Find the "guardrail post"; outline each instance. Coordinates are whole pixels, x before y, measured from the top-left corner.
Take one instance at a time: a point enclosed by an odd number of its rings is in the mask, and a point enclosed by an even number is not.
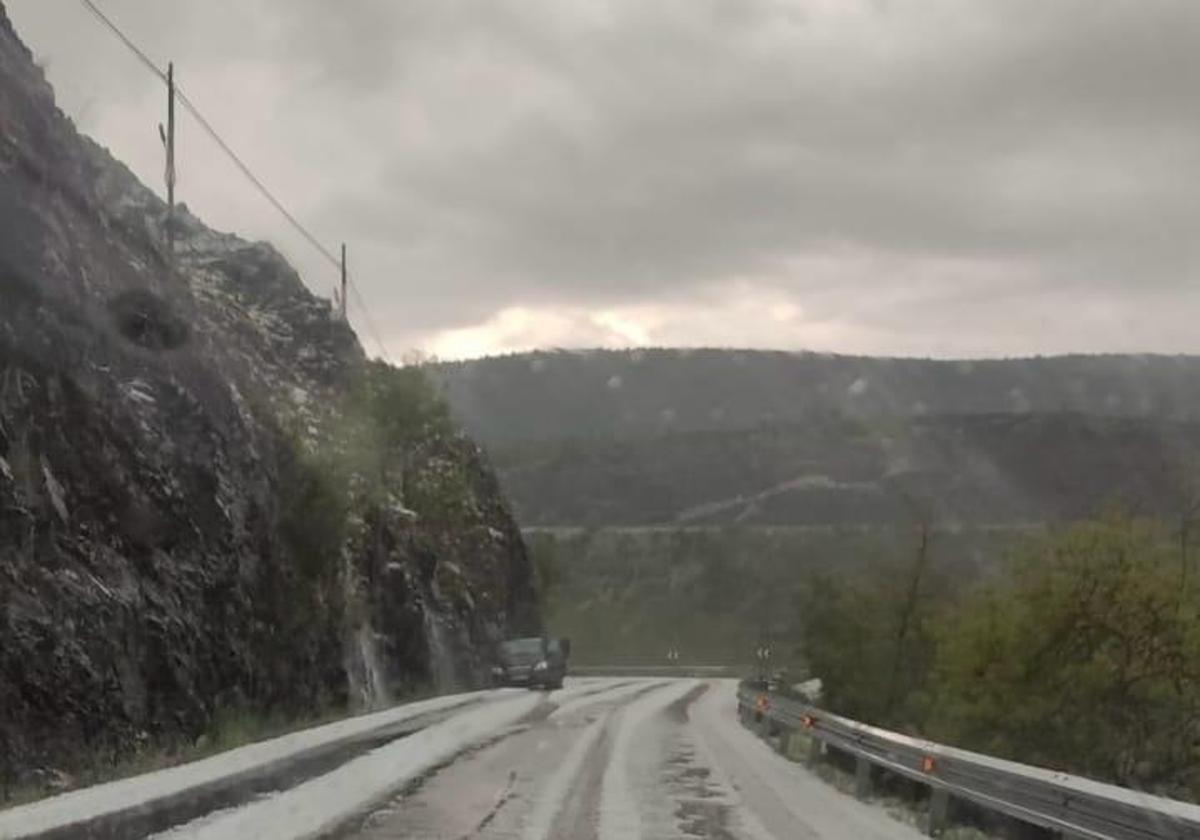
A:
[[[776,745],[776,751],[781,755],[786,756],[789,750],[788,750],[791,733],[789,729],[780,727],[778,741]]]
[[[868,760],[859,756],[856,760],[855,785],[855,796],[860,799],[865,799],[870,792],[871,786],[871,765]]]
[[[835,752],[843,768],[842,757],[854,765],[854,795],[863,800],[871,794],[876,762],[929,791],[928,808],[920,823],[922,833],[943,837],[963,807],[976,808],[1014,820],[1041,836],[1047,831],[1037,826],[1052,826],[1060,840],[1083,840],[1090,837],[1200,838],[1200,806],[1143,794],[1131,805],[1127,789],[1091,781],[1081,784],[1078,778],[1064,774],[1048,778],[1044,770],[1014,763],[999,769],[989,757],[963,751],[951,754],[936,744],[836,716],[798,700],[764,693],[748,681],[737,692],[748,728],[761,732],[770,715],[772,728],[794,728],[792,735],[808,737],[808,747],[792,744],[793,749],[810,764],[818,762],[827,751]],[[951,786],[959,773],[973,781],[969,786]]]
[[[926,829],[926,834],[930,836],[937,836],[946,828],[949,808],[949,793],[943,788],[933,787],[931,791],[930,807]]]

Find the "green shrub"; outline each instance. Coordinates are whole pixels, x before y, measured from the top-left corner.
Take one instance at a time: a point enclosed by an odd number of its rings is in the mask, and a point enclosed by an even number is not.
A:
[[[1200,738],[1200,604],[1193,589],[1181,585],[1180,560],[1169,535],[1156,524],[1115,517],[1104,521],[1080,524],[1048,538],[1032,552],[1016,558],[1008,578],[965,600],[939,628],[937,658],[928,714],[930,734],[989,752],[1137,786],[1152,785],[1196,789],[1197,743]]]
[[[298,443],[292,442],[280,475],[280,537],[296,562],[296,567],[303,579],[311,581],[324,577],[335,570],[348,533],[349,511],[348,479],[345,471],[330,459],[306,453]]]

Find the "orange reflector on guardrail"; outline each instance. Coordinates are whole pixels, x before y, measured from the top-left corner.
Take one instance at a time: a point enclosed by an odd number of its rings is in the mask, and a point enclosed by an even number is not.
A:
[[[805,729],[811,729],[815,727],[816,720],[813,716],[806,714],[802,716],[802,724]]]
[[[936,769],[936,759],[932,756],[927,755],[922,757],[921,768],[924,773],[933,773]]]

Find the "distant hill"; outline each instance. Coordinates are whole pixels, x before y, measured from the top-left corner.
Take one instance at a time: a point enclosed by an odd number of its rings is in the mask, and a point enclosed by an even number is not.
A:
[[[943,361],[717,349],[687,350],[614,350],[538,352],[433,365],[461,421],[473,434],[490,443],[571,437],[638,437],[670,431],[739,430],[832,417],[919,417],[934,414],[1021,414],[1068,411],[1097,416],[1200,420],[1200,357],[1139,355],[1068,356],[1003,360]]]
[[[1086,356],[960,362],[728,350],[632,351],[544,352],[437,365],[433,368],[462,424],[487,444],[523,526],[684,524],[861,525],[892,523],[921,514],[945,523],[1020,523],[1085,517],[1110,504],[1170,516],[1189,491],[1192,467],[1200,462],[1200,357]]]
[[[893,523],[917,516],[934,516],[939,523],[1010,524],[1083,518],[1111,505],[1167,515],[1179,506],[1188,486],[1179,466],[1200,459],[1200,426],[1130,418],[1100,418],[1073,414],[947,416],[915,420],[876,431],[867,426],[820,427],[792,425],[745,431],[673,433],[633,440],[598,439],[549,441],[536,445],[496,445],[496,465],[523,525],[771,524],[784,525],[860,525]]]
[[[432,367],[460,421],[486,445],[525,535],[545,593],[549,626],[577,640],[579,659],[593,663],[658,662],[668,648],[682,649],[687,661],[743,663],[762,638],[777,638],[782,660],[803,664],[794,623],[800,591],[813,574],[828,570],[852,578],[867,568],[906,568],[925,532],[931,534],[931,567],[946,587],[966,587],[1006,568],[1002,560],[1041,532],[1041,525],[1094,516],[1113,506],[1179,523],[1200,503],[1200,357],[1086,356],[961,362],[722,350],[537,352]]]

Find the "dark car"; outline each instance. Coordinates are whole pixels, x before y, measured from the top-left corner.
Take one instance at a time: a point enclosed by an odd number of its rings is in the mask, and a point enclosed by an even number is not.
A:
[[[524,686],[556,689],[561,688],[567,672],[567,661],[570,649],[570,640],[543,636],[514,639],[503,642],[499,647],[496,664],[492,671],[493,683],[503,686]]]

